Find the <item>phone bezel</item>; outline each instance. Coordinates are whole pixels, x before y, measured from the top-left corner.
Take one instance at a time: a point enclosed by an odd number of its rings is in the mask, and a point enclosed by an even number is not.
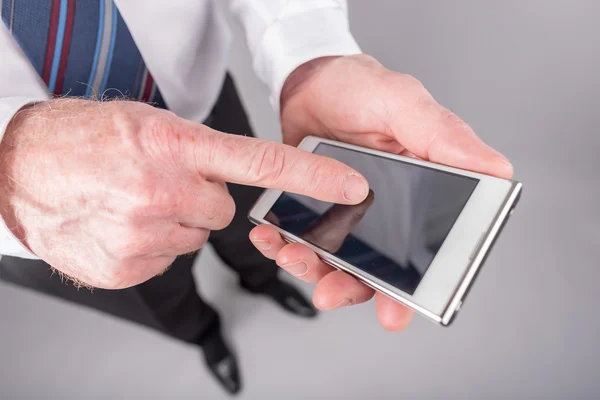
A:
[[[479,182],[446,238],[414,293],[410,295],[288,232],[265,220],[265,216],[283,192],[269,188],[264,192],[250,211],[249,218],[253,223],[273,225],[282,235],[286,241],[305,244],[313,250],[327,263],[356,277],[369,286],[406,305],[435,322],[447,326],[462,304],[462,300],[505,221],[514,207],[521,189],[521,183],[424,161],[312,136],[304,138],[298,147],[313,153],[319,144],[324,143],[365,153],[465,176],[476,178]]]

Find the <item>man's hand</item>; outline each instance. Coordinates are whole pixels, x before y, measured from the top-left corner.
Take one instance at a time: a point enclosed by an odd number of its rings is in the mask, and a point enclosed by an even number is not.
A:
[[[420,158],[434,162],[510,179],[514,170],[506,158],[481,141],[469,126],[450,111],[437,103],[419,81],[411,76],[390,71],[366,54],[346,57],[325,57],[308,62],[293,72],[286,82],[281,95],[281,119],[285,142],[296,146],[306,135],[315,135],[385,151]],[[266,256],[277,260],[280,266],[304,262],[310,272],[303,275],[301,279],[318,284],[313,300],[316,306],[322,309],[332,309],[369,300],[374,292],[344,272],[334,271],[306,247],[296,244],[287,245],[271,226],[261,226],[252,231],[251,238],[259,243],[269,243],[269,249],[262,252]],[[379,322],[388,330],[402,330],[412,318],[412,312],[394,301],[377,292],[376,299]]]
[[[171,113],[139,103],[122,101],[103,103],[82,100],[62,99],[37,104],[19,112],[11,122],[0,145],[0,212],[10,229],[34,253],[60,271],[86,285],[112,289],[129,287],[143,282],[164,271],[178,255],[195,251],[205,243],[211,230],[222,229],[229,224],[235,211],[235,205],[227,190],[225,182],[281,189],[340,204],[361,203],[368,195],[368,184],[361,175],[339,162],[276,143],[221,133],[199,124],[183,120]]]

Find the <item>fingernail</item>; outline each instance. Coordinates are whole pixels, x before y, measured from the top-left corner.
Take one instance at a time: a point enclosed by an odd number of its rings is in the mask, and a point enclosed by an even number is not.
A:
[[[342,300],[341,301],[329,309],[332,309],[330,310],[341,308],[352,305],[353,301],[350,299],[347,298]]]
[[[297,277],[300,277],[304,275],[308,272],[308,266],[306,262],[302,261],[298,261],[298,262],[291,263],[280,266],[289,273]]]
[[[268,250],[271,248],[271,244],[269,241],[259,240],[252,240],[253,243],[258,249],[263,250]]]
[[[345,199],[349,201],[358,203],[362,201],[367,197],[369,189],[368,183],[364,177],[355,173],[351,173],[346,176],[343,190]]]

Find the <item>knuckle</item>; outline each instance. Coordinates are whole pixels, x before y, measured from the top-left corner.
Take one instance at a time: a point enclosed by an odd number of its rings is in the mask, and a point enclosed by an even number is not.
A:
[[[204,161],[200,160],[196,162],[197,168],[199,172],[203,171],[202,165],[218,165],[228,161],[221,158],[223,154],[227,154],[233,158],[240,158],[244,153],[245,149],[241,148],[237,139],[229,134],[219,133],[217,134],[208,134],[202,135],[201,141],[201,145],[203,149],[203,157]]]
[[[192,252],[196,251],[204,246],[207,242],[209,238],[210,231],[203,229],[199,229],[199,232],[193,237],[187,240],[187,242],[182,243],[178,243],[178,246],[181,246],[181,250],[183,254]]]
[[[441,113],[439,118],[442,123],[449,128],[453,130],[468,131],[472,130],[470,126],[463,120],[454,113],[447,109],[443,109]]]
[[[112,251],[112,243],[104,243],[101,247],[101,252],[97,254],[88,262],[86,262],[86,267],[79,267],[79,273],[72,273],[66,276],[67,280],[72,279],[75,284],[92,288],[111,289],[120,289],[123,279],[127,272],[128,261],[124,259],[120,259],[115,256]]]
[[[138,196],[137,207],[137,214],[143,217],[156,217],[163,218],[171,216],[175,213],[180,201],[181,193],[176,190],[166,190],[160,182],[153,181],[144,186],[141,192]]]
[[[250,182],[274,183],[278,181],[284,172],[285,166],[285,152],[284,148],[274,142],[264,141],[260,141],[255,147],[246,171],[246,175]]]
[[[158,178],[151,173],[141,172],[136,182],[129,187],[127,196],[128,200],[124,213],[126,218],[133,220],[150,217],[153,218],[163,218],[171,216],[175,213],[183,195],[183,189],[171,188],[171,186],[162,179]]]
[[[141,131],[141,144],[144,151],[153,159],[157,159],[163,162],[168,161],[175,162],[182,156],[184,147],[182,130],[177,118],[169,113],[157,112],[145,117]]]
[[[157,215],[163,217],[167,217],[175,214],[177,208],[179,207],[183,193],[179,190],[165,190],[161,187],[157,189],[154,185],[152,191],[149,193],[151,196],[150,206],[146,207],[146,215]]]
[[[163,135],[167,135],[174,132],[175,125],[173,116],[167,113],[157,112],[144,118],[144,131],[151,135],[159,137]]]
[[[228,195],[225,200],[222,209],[221,225],[218,229],[223,229],[230,225],[233,220],[235,216],[236,210],[236,206],[234,201],[232,197]]]
[[[223,193],[223,196],[219,196],[213,197],[213,195],[210,196],[210,200],[204,202],[201,207],[200,211],[207,220],[211,221],[211,225],[217,229],[222,229],[228,226],[232,221],[235,215],[235,211],[236,207],[233,198],[227,193]],[[206,185],[212,185],[212,183],[207,182]],[[211,187],[211,191],[215,189]]]
[[[104,289],[113,290],[122,289],[132,285],[129,284],[130,279],[128,274],[131,269],[130,262],[122,260],[124,261],[111,261],[107,262],[103,270],[101,279],[98,281],[102,283],[98,286]]]
[[[151,232],[144,230],[139,224],[132,222],[128,222],[124,224],[121,232],[113,238],[109,251],[112,259],[121,261],[129,260],[150,254],[156,246],[158,240],[158,236]]]
[[[212,165],[215,161],[215,155],[216,153],[215,148],[217,147],[215,137],[221,135],[213,135],[210,129],[204,125],[199,125],[196,131],[192,132],[185,146],[192,150],[186,153],[187,155],[186,159],[190,165],[192,165],[199,174],[203,173],[207,165]]]
[[[404,110],[404,113],[418,115],[430,113],[437,105],[437,104],[431,95],[419,80],[413,76],[404,74],[399,77],[390,87],[393,93],[402,93],[402,95],[398,105],[396,106],[397,110]],[[398,116],[403,113],[397,113]]]
[[[306,181],[308,186],[306,189],[310,192],[316,193],[320,192],[323,187],[329,184],[332,179],[334,180],[338,175],[337,171],[333,169],[331,164],[325,160],[318,160],[322,162],[317,161],[311,162],[306,171]]]
[[[464,121],[451,111],[447,109],[443,109],[439,114],[437,122],[434,124],[435,128],[434,130],[435,134],[433,134],[428,142],[427,149],[428,158],[434,160],[440,159],[447,151],[447,147],[452,143],[457,143],[458,140],[475,136],[475,134],[471,127]]]
[[[409,92],[418,93],[426,90],[422,82],[414,76],[406,74],[400,75],[399,83],[403,88],[404,90]]]
[[[102,289],[119,290],[128,288],[142,283],[153,277],[157,271],[163,271],[170,263],[161,258],[135,258],[109,263],[103,278]]]

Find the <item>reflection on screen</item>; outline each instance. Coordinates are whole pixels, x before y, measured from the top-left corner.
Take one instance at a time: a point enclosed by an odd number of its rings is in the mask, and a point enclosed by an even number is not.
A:
[[[355,151],[328,144],[319,144],[314,153],[337,159],[362,173],[369,181],[371,192],[362,204],[354,206],[335,205],[299,195],[283,193],[265,218],[270,222],[349,263],[409,294],[413,294],[459,215],[478,183],[477,179],[458,175]]]

